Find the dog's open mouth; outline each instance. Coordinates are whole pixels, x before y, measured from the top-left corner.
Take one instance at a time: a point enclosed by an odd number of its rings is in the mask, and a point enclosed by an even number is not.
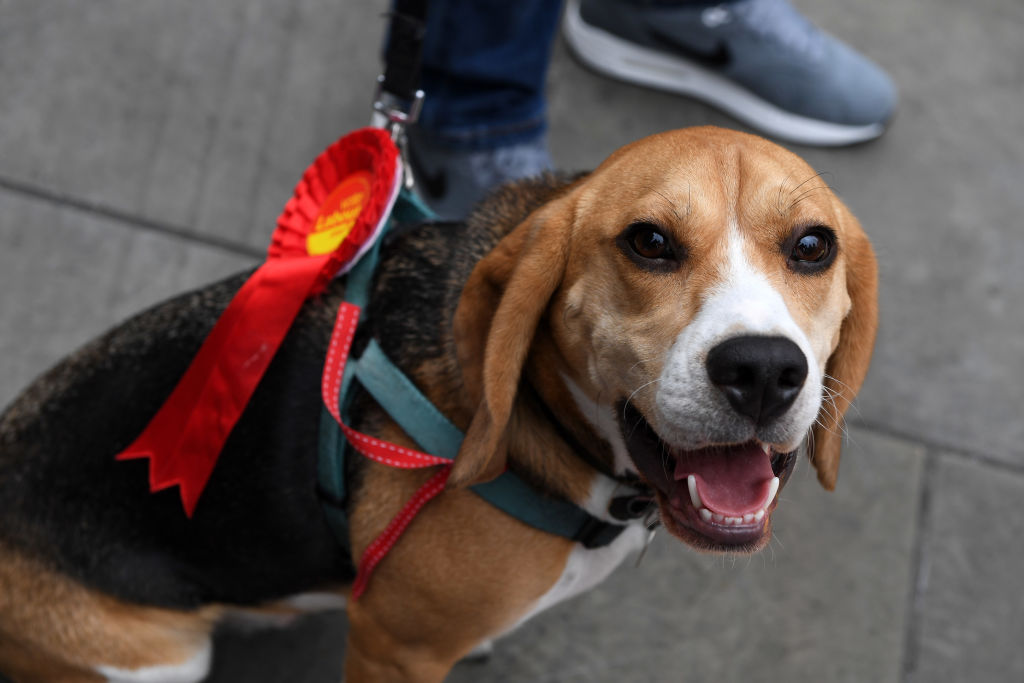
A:
[[[731,445],[716,445],[695,450],[679,450],[666,444],[637,409],[627,403],[619,412],[622,430],[631,457],[641,473],[655,489],[663,523],[672,534],[697,547],[713,550],[756,550],[766,543],[769,536],[771,514],[777,503],[777,492],[791,472],[796,460],[796,452],[776,453],[766,446],[754,441]]]

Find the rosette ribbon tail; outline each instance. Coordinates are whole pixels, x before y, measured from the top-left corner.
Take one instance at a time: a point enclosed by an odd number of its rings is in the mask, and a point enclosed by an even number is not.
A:
[[[235,295],[170,396],[139,437],[116,457],[120,460],[150,458],[149,481],[152,492],[178,485],[186,514],[191,517],[221,450],[306,299],[316,288],[322,272],[331,257],[327,255],[300,259],[271,259],[258,268]]]
[[[306,170],[277,221],[266,260],[236,293],[165,403],[134,442],[117,456],[118,460],[149,458],[149,489],[154,492],[178,485],[186,514],[191,517],[223,447],[306,299],[322,291],[333,278],[346,272],[368,251],[383,231],[399,191],[402,171],[397,149],[386,131],[368,128],[351,132],[328,147]]]

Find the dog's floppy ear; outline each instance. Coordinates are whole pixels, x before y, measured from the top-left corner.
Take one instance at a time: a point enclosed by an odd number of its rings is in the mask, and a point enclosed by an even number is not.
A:
[[[852,307],[841,327],[839,343],[826,363],[826,397],[813,430],[808,453],[817,473],[818,480],[825,489],[834,490],[839,464],[843,417],[864,380],[872,354],[877,326],[877,263],[871,246],[859,223],[845,207],[840,205],[839,210],[841,219],[846,225],[840,245],[846,256],[846,284]]]
[[[448,486],[461,487],[492,479],[504,472],[507,454],[506,429],[511,418],[520,380],[538,325],[563,277],[567,256],[567,242],[571,218],[567,200],[563,198],[550,202],[533,213],[513,230],[477,264],[466,284],[455,314],[454,335],[467,398],[475,411],[448,481]]]

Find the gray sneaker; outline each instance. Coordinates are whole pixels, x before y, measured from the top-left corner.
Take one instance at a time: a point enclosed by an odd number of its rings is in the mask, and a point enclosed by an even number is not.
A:
[[[845,44],[817,28],[785,0],[746,0],[718,5],[670,5],[611,0],[568,0],[563,28],[567,42],[582,62],[601,72],[623,80],[695,97],[716,107],[768,135],[797,143],[824,146],[853,144],[875,138],[883,132],[896,104],[895,86],[882,69]]]

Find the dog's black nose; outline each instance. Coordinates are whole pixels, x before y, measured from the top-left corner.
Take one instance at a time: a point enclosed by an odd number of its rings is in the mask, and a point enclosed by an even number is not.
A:
[[[752,419],[757,426],[763,425],[780,415],[791,406],[804,383],[808,370],[805,355],[793,341],[782,337],[744,336],[729,339],[717,345],[709,352],[706,364],[708,375],[713,384],[723,393],[737,412]]]

